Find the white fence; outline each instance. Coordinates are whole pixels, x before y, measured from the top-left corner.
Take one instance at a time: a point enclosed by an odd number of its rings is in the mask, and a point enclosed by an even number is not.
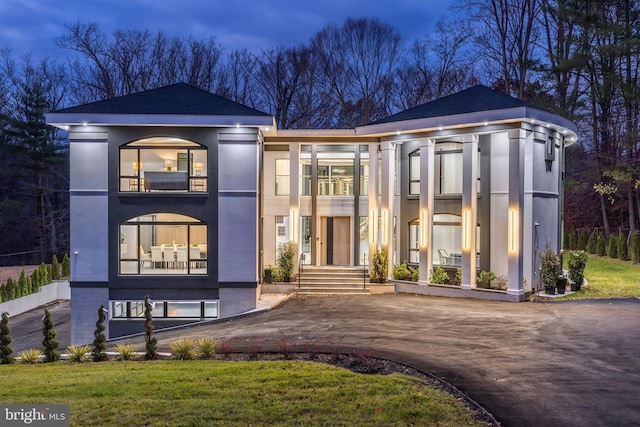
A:
[[[38,292],[12,300],[6,302],[0,303],[0,313],[7,312],[11,316],[17,315],[57,300],[70,300],[70,286],[68,281],[55,281],[52,283],[47,285],[41,286]]]

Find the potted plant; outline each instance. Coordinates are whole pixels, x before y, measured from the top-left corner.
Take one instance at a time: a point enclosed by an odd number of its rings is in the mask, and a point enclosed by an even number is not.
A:
[[[277,263],[279,267],[285,282],[289,282],[294,270],[295,266],[295,258],[296,244],[291,241],[284,243],[280,244],[277,250]]]
[[[581,250],[582,251],[574,251],[569,253],[568,260],[569,278],[571,281],[571,291],[579,291],[583,283],[584,275],[584,271],[586,264],[588,260],[588,256],[586,252]]]
[[[559,259],[557,254],[549,248],[546,248],[541,255],[541,278],[545,288],[545,293],[553,295],[556,289],[556,284],[558,277]]]
[[[269,265],[264,269],[264,283],[269,284],[273,283],[272,282],[272,267],[273,266]]]
[[[375,252],[372,258],[372,263],[370,275],[370,281],[373,283],[385,283],[387,276],[387,271],[388,259],[387,254],[385,249]]]

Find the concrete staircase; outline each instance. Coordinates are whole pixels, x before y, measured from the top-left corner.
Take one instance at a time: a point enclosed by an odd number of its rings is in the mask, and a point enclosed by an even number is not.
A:
[[[363,277],[363,267],[315,266],[304,266],[303,272],[300,276],[300,288],[297,287],[298,282],[296,281],[296,292],[305,294],[369,294],[368,286],[369,282],[368,272],[367,270],[366,282]]]

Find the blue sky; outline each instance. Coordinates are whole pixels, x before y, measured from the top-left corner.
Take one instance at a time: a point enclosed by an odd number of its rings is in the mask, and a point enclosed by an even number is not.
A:
[[[393,26],[408,40],[413,40],[431,32],[436,22],[445,15],[453,0],[196,0],[0,0],[0,48],[9,47],[16,56],[31,52],[36,59],[46,55],[52,58],[65,57],[68,53],[56,47],[52,39],[65,33],[64,24],[95,21],[103,31],[110,32],[115,29],[146,28],[154,32],[161,30],[170,35],[192,35],[199,40],[214,35],[225,49],[246,48],[254,52],[280,44],[291,45],[307,42],[308,38],[330,22],[341,23],[348,17],[377,17]]]

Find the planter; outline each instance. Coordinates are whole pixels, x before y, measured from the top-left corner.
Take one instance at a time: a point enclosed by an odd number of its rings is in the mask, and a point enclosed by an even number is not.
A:
[[[560,294],[565,294],[568,279],[564,277],[560,278],[558,278],[556,282],[557,293]]]
[[[291,280],[290,276],[284,276],[283,279],[283,281],[288,283],[288,282],[292,281]]]
[[[272,282],[272,270],[270,269],[265,269],[264,272],[264,283],[271,284]]]
[[[395,293],[395,285],[393,284],[373,284],[369,285],[369,293],[372,294],[386,294]]]
[[[580,282],[580,284],[572,282],[571,281],[570,287],[571,285],[571,291],[580,291],[582,285]]]
[[[556,291],[556,287],[554,286],[545,286],[545,293],[549,295],[555,295]]]

